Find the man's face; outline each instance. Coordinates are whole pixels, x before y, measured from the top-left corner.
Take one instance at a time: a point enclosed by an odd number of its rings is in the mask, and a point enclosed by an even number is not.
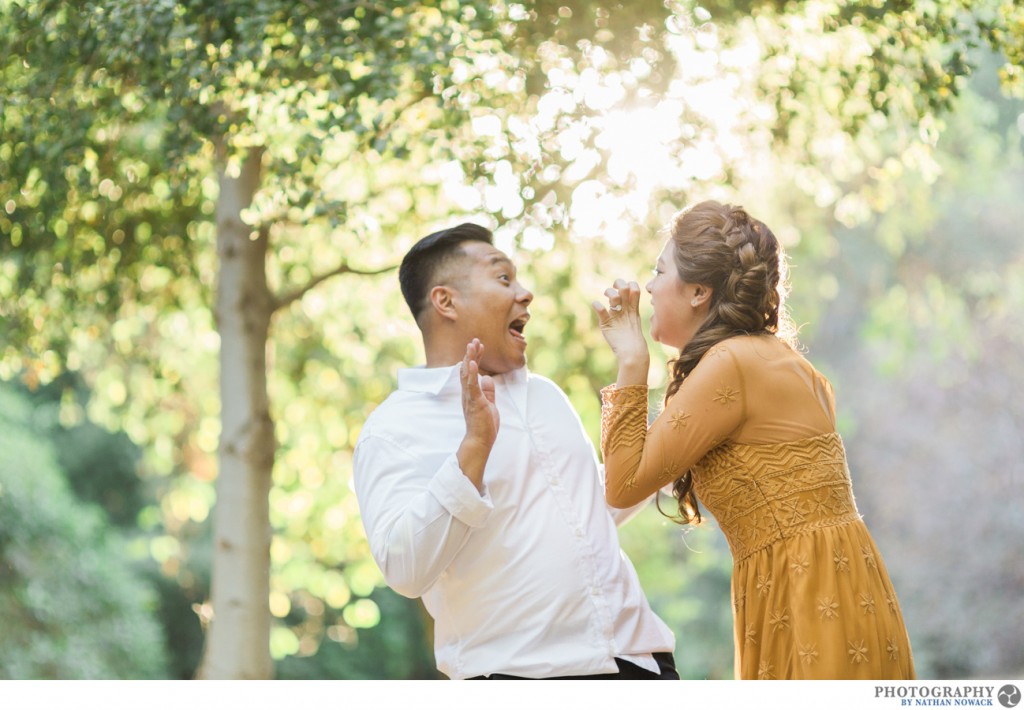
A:
[[[477,337],[485,347],[479,369],[485,374],[500,374],[525,366],[527,341],[522,333],[529,318],[528,307],[534,295],[517,281],[515,266],[503,252],[484,242],[469,241],[462,244],[465,256],[459,269],[461,273],[452,285],[454,290],[453,298],[458,315],[459,331],[469,340]]]

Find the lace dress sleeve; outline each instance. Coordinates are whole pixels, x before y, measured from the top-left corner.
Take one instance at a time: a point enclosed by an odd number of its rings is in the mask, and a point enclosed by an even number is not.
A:
[[[682,475],[712,449],[728,439],[741,425],[746,415],[745,390],[742,373],[727,340],[707,352],[649,428],[647,424],[647,386],[607,387],[602,390],[602,422],[601,445],[606,471],[606,499],[611,506],[618,508],[630,507]]]

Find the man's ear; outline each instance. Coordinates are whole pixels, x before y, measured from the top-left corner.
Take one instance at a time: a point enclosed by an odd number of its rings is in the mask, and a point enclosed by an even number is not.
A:
[[[695,309],[710,303],[713,291],[710,287],[702,284],[696,284],[693,289],[691,299],[691,304]]]
[[[454,293],[453,289],[447,286],[440,285],[432,288],[430,292],[430,304],[434,311],[439,314],[442,318],[453,321],[457,320],[458,314],[454,302]]]

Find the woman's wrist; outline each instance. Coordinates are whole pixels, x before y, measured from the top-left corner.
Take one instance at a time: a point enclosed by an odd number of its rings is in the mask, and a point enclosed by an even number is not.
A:
[[[619,360],[618,370],[616,384],[619,388],[634,385],[647,385],[650,363],[649,358],[634,358]]]

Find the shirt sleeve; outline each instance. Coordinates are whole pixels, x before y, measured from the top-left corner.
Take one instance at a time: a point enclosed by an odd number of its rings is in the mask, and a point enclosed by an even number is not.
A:
[[[452,453],[435,471],[427,468],[416,458],[386,438],[370,435],[362,437],[354,453],[353,478],[363,524],[373,556],[390,587],[404,596],[419,597],[429,589],[450,564],[476,528],[483,526],[494,507],[486,490],[481,494],[461,471],[456,455]]]
[[[601,444],[606,476],[606,497],[609,504],[618,508],[629,508],[681,476],[700,460],[706,453],[730,437],[744,421],[746,405],[742,374],[729,345],[719,344],[709,350],[690,374],[662,412],[648,428],[647,423],[647,386],[607,387],[602,390],[602,427]]]

